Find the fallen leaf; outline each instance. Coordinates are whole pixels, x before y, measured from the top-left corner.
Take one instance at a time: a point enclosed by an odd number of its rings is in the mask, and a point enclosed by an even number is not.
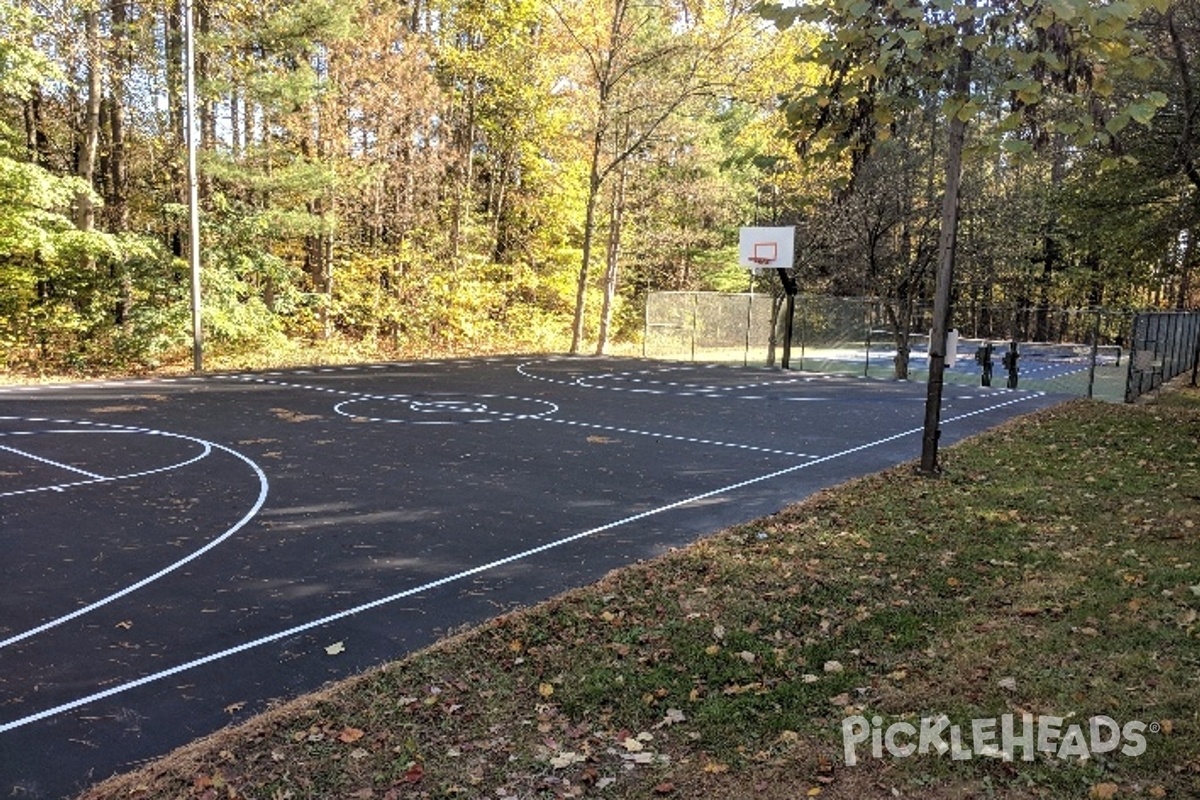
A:
[[[1093,786],[1089,793],[1090,800],[1111,800],[1118,795],[1119,787],[1113,783],[1101,783]]]
[[[121,629],[128,630],[133,627],[133,622],[130,620],[126,620],[116,624],[115,627]]]
[[[366,734],[363,730],[347,726],[341,732],[338,737],[339,741],[348,744],[356,742],[362,738]]]
[[[622,741],[622,745],[628,752],[641,752],[644,748],[643,743],[637,739],[630,737]]]
[[[659,728],[680,723],[686,721],[686,715],[679,709],[672,708],[667,710],[665,717],[653,727]]]
[[[325,651],[327,655],[334,656],[343,653],[345,650],[344,642],[338,641],[326,647]]]
[[[666,795],[671,794],[675,791],[675,787],[673,783],[668,781],[656,785],[653,790],[656,795]]]
[[[416,783],[421,781],[424,775],[424,771],[423,766],[419,763],[412,763],[406,771],[403,779],[405,783]]]
[[[554,693],[554,688],[552,684],[547,682],[539,683],[538,691],[539,695],[544,698],[550,698]]]
[[[829,758],[821,757],[818,762],[815,778],[817,782],[826,785],[834,783],[834,769],[833,762]]]
[[[844,707],[850,704],[850,697],[848,693],[843,693],[830,698],[830,703],[839,707]]]
[[[822,793],[822,789],[818,787],[814,787],[807,790],[806,796],[811,797],[816,797]]]
[[[834,660],[829,660],[824,663],[824,671],[827,673],[841,673],[844,669],[843,665],[838,661]]]
[[[1005,677],[1000,679],[997,683],[998,686],[1009,691],[1016,691],[1017,687],[1015,678],[1011,677]]]
[[[707,761],[703,767],[703,771],[707,773],[714,774],[724,773],[729,770],[729,766],[730,765],[715,761]]]
[[[279,419],[288,422],[304,422],[321,419],[321,415],[305,414],[282,408],[273,408],[269,411]]]
[[[586,757],[578,753],[571,751],[564,751],[552,757],[549,762],[552,768],[557,769],[563,769],[582,762],[586,761]]]

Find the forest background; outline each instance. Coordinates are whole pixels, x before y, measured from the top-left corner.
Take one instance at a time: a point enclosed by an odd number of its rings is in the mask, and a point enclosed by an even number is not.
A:
[[[531,351],[601,352],[639,337],[645,298],[656,290],[780,291],[775,275],[750,276],[735,263],[739,225],[796,224],[798,257],[791,273],[803,292],[876,298],[899,329],[934,293],[948,154],[962,138],[954,303],[958,309],[1025,308],[1032,338],[1045,337],[1051,307],[1196,308],[1195,241],[1200,215],[1200,86],[1200,0],[1006,0],[983,4],[930,0],[823,0],[772,7],[742,0],[195,0],[194,25],[204,338],[207,352],[229,363]],[[191,353],[184,87],[185,0],[0,0],[0,369],[25,374],[152,370],[188,364]]]

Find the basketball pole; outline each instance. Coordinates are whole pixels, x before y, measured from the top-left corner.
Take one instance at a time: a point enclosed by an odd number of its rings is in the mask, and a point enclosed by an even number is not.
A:
[[[196,105],[193,0],[184,0],[185,56],[185,110],[189,227],[189,258],[191,278],[191,305],[193,352],[193,370],[199,373],[203,368],[203,344],[201,318],[200,228],[198,190],[197,146],[195,130],[195,109]]]

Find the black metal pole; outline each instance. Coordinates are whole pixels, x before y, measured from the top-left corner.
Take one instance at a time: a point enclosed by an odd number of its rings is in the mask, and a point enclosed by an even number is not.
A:
[[[1101,324],[1101,310],[1096,307],[1092,338],[1089,371],[1087,397],[1091,400],[1094,396],[1094,390]]]
[[[786,370],[790,369],[790,360],[791,344],[794,327],[795,300],[794,295],[789,293],[786,298],[785,327],[782,357],[781,362],[782,369]]]
[[[785,328],[781,365],[783,369],[790,369],[790,361],[791,345],[794,327],[795,299],[798,290],[798,286],[795,280],[784,267],[776,267],[777,271],[786,295],[786,305]]]

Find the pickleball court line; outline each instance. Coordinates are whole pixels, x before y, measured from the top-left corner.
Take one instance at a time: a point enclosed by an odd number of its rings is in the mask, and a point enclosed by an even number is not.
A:
[[[688,505],[787,475],[923,432],[923,426],[907,430],[795,465],[692,496],[565,537],[365,603],[177,665],[173,667],[132,680],[0,725],[1,734],[81,707],[268,644],[292,637],[331,623],[504,566],[509,565],[592,536]],[[1033,393],[945,419],[941,423],[948,424],[1040,397],[1043,393]]]
[[[195,551],[126,587],[67,614],[0,641],[0,649],[24,640],[92,612],[126,596],[175,571],[203,555],[229,539],[253,519],[265,503],[269,490],[269,482],[264,472],[253,460],[231,448],[191,436],[163,431],[133,428],[81,421],[76,424],[97,426],[86,431],[77,430],[55,431],[65,433],[99,432],[110,433],[139,433],[187,440],[201,445],[203,454],[180,464],[132,474],[79,482],[66,485],[70,487],[95,484],[164,473],[194,463],[209,455],[214,448],[225,452],[244,462],[253,470],[259,481],[259,492],[255,503],[233,526]],[[52,422],[47,420],[0,417],[0,420],[30,422]],[[0,495],[0,498],[47,489],[43,487],[37,490],[26,490]],[[68,420],[53,420],[54,424],[73,424]]]
[[[69,489],[134,479],[176,470],[197,462],[211,454],[213,445],[202,440],[159,431],[96,423],[88,421],[52,420],[36,418],[0,417],[0,421],[14,421],[95,426],[87,429],[54,429],[31,431],[0,432],[0,436],[32,436],[48,434],[67,434],[71,435],[92,433],[160,435],[186,439],[201,445],[201,453],[184,461],[140,472],[106,476],[98,476],[85,480],[46,485],[0,493],[0,499],[52,491],[63,492]]]
[[[107,480],[107,476],[102,475],[95,473],[63,463],[49,459],[15,448],[3,445],[0,445],[0,450],[15,454],[24,458],[78,474],[80,474],[96,480]]]

